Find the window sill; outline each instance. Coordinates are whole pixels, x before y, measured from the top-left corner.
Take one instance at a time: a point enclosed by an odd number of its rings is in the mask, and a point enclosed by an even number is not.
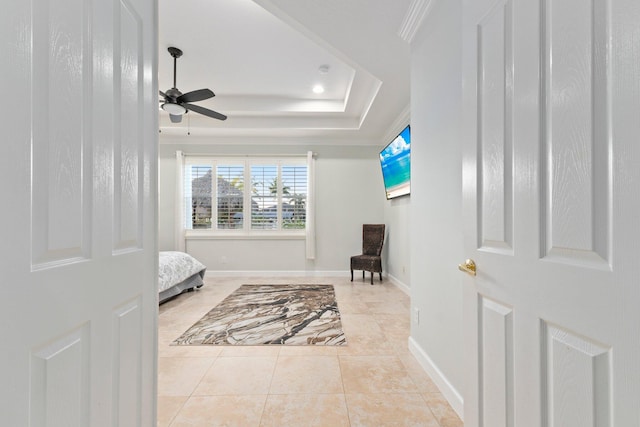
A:
[[[187,233],[185,237],[188,240],[304,240],[306,237],[304,233],[289,234],[287,233],[252,233],[254,234],[218,233],[205,232],[191,233]]]

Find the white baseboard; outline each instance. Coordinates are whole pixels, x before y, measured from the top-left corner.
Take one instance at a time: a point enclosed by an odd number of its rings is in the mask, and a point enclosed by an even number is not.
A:
[[[407,295],[410,296],[410,287],[398,279],[394,276],[390,274],[387,274],[386,277],[395,285]]]
[[[349,277],[349,271],[293,271],[289,270],[281,271],[275,271],[271,270],[267,271],[248,271],[232,270],[228,271],[214,270],[207,270],[204,276],[208,278],[221,277],[343,277]]]
[[[422,367],[429,375],[454,410],[463,421],[464,403],[463,398],[460,394],[452,385],[423,349],[418,344],[412,337],[409,337],[408,344],[410,352],[411,352]]]
[[[294,271],[290,270],[280,271],[247,271],[231,270],[227,271],[217,270],[207,270],[204,276],[208,278],[223,277],[346,277],[350,277],[350,271]],[[383,277],[386,277],[390,282],[396,286],[406,294],[410,296],[410,288],[405,284],[393,276],[388,274],[383,273]]]

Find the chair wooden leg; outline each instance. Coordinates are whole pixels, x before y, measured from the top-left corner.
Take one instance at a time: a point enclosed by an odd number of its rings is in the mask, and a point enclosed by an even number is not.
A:
[[[353,282],[353,269],[351,269],[351,282]]]
[[[379,272],[380,281],[382,281],[382,274],[383,273]]]
[[[370,274],[370,282],[372,286],[373,284],[373,277],[374,273],[373,270]]]
[[[363,269],[362,274],[363,280],[365,277],[365,272]]]

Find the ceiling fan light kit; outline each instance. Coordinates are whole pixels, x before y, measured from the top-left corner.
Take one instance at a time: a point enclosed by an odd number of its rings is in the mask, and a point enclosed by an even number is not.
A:
[[[209,99],[216,95],[209,89],[201,89],[185,93],[184,94],[177,89],[176,80],[177,58],[182,57],[183,51],[175,47],[169,47],[168,51],[174,59],[174,72],[173,87],[165,92],[159,91],[162,103],[161,108],[170,114],[171,123],[180,123],[183,115],[189,111],[193,111],[211,118],[222,120],[226,120],[227,116],[218,112],[190,103]]]
[[[165,111],[166,111],[171,114],[176,115],[181,115],[186,113],[187,109],[181,105],[176,103],[163,103],[161,107]]]

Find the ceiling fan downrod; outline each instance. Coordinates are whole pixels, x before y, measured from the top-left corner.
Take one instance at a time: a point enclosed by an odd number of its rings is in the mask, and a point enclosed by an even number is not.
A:
[[[181,57],[183,53],[179,48],[173,47],[169,47],[168,50],[171,55],[174,59],[174,70],[173,88],[176,89],[177,87],[176,83],[177,65],[177,58]]]

